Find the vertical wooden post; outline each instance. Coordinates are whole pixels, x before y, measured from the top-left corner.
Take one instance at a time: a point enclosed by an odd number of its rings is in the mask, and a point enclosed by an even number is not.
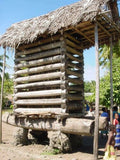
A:
[[[99,52],[98,48],[99,50],[98,41],[98,26],[96,22],[95,27],[95,46],[96,62],[96,91],[95,106],[95,122],[94,137],[94,148],[93,146],[94,150],[94,160],[97,160],[98,158],[98,141],[99,125]]]
[[[113,119],[113,84],[112,71],[112,62],[113,48],[112,41],[112,37],[110,37],[110,104],[111,102],[110,107],[110,121],[112,125]]]
[[[66,61],[67,63],[66,54],[66,45],[64,35],[62,30],[61,35],[61,39],[60,37],[61,44],[60,48],[61,46],[61,55],[65,57],[62,59],[61,58],[61,62],[64,66],[65,67],[61,68],[61,73],[64,73],[64,76],[61,76],[60,80],[61,78],[61,90],[65,90],[65,94],[62,94],[61,97],[63,99],[68,99],[66,97],[67,93],[67,89],[66,76],[67,78],[66,71],[67,65]],[[61,104],[61,107],[64,113],[65,110],[66,112],[67,106],[66,102],[65,104]]]
[[[3,93],[4,79],[5,65],[6,49],[4,49],[3,61],[3,65],[2,76],[1,91],[1,97],[0,110],[0,143],[2,143],[2,107],[3,97]]]

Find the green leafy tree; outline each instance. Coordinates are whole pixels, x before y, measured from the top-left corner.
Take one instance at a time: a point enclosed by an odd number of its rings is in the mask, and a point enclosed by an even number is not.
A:
[[[105,45],[101,46],[101,48],[99,50],[100,55],[99,56],[100,65],[104,68],[109,69],[110,67],[110,47],[106,45]],[[119,39],[118,43],[116,43],[113,47],[113,58],[117,58],[120,57],[120,41]]]
[[[119,77],[120,73],[120,57],[118,58],[114,58],[113,61],[113,101],[114,105],[120,106],[120,75]],[[104,76],[100,81],[100,104],[105,105],[103,106],[109,107],[110,105],[110,75],[108,71],[107,75]]]
[[[100,55],[99,59],[100,61],[100,65],[107,69],[108,71],[106,75],[102,78],[100,80],[100,104],[105,106],[108,107],[110,106],[110,75],[109,71],[110,65],[110,48],[106,45],[105,45],[100,48]],[[114,105],[120,106],[120,40],[118,43],[114,45],[113,50],[113,64],[112,68],[113,72],[113,101]],[[87,100],[91,102],[95,102],[95,90],[93,90],[93,95],[86,97]]]
[[[95,89],[95,81],[90,81],[92,82],[86,81],[88,82],[84,82],[84,92],[87,93],[93,93]]]

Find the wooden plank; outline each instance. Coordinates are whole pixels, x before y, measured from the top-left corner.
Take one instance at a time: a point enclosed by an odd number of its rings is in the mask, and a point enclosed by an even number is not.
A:
[[[16,52],[16,56],[22,55],[26,55],[31,54],[38,52],[38,53],[44,51],[57,48],[60,47],[60,42],[55,42],[48,44],[36,47],[25,50],[20,52]]]
[[[39,59],[42,58],[53,56],[60,54],[60,48],[56,49],[55,49],[41,52],[30,55],[24,57],[16,58],[15,61],[16,62],[26,61],[38,59],[39,57]]]
[[[52,71],[57,70],[63,68],[64,68],[64,64],[58,63],[54,63],[56,64],[52,64],[38,67],[23,69],[25,70],[19,70],[15,72],[15,75],[28,74],[43,73],[41,72]]]
[[[79,45],[78,45],[70,40],[68,39],[65,40],[65,41],[67,45],[68,45],[79,50],[83,48]]]
[[[92,39],[89,39],[87,35],[76,28],[73,29],[77,30],[75,31],[84,37],[90,42],[93,44],[94,44],[94,41],[90,40]]]
[[[80,63],[76,63],[76,64],[71,62],[71,61],[68,60],[68,63],[67,63],[69,67],[79,69],[77,70],[81,70],[82,69],[82,65]]]
[[[54,41],[58,41],[60,37],[60,33],[59,35],[55,35],[48,37],[49,36],[46,37],[42,37],[44,38],[37,41],[27,44],[23,45],[20,45],[18,48],[19,52],[21,50],[23,50],[33,47],[41,45],[48,43],[50,43]]]
[[[61,85],[60,86],[61,90],[66,90],[65,94],[64,92],[64,94],[61,94],[61,99],[67,99],[66,95],[67,91],[66,88],[67,88],[67,84],[66,80],[67,74],[66,76],[67,62],[66,51],[67,53],[66,48],[66,44],[64,35],[61,35],[60,42],[61,40],[61,54],[64,55],[64,59],[61,59],[61,64],[64,64],[64,68],[61,68],[61,72],[64,72],[65,73],[64,76],[62,76],[60,77],[61,81]],[[61,104],[61,108],[64,109],[68,108],[67,107],[67,104],[65,103],[63,104]]]
[[[112,37],[110,39],[110,121],[112,125],[113,121],[113,81],[112,68],[112,64],[113,54],[113,50]]]
[[[39,66],[52,63],[60,62],[62,58],[63,60],[64,56],[60,55],[56,55],[58,56],[54,56],[41,59],[29,61],[15,65],[15,69],[21,68],[26,67],[24,68],[28,67]]]
[[[75,57],[71,54],[70,53],[66,53],[67,57],[71,59],[72,61],[76,61],[81,63],[83,61],[80,59]]]
[[[119,34],[120,32],[120,31],[116,23],[112,20],[106,15],[103,13],[104,14],[100,14],[105,18],[104,21],[106,19],[111,25],[114,29],[115,27],[115,29]]]
[[[106,27],[104,27],[97,21],[96,21],[99,27],[109,36],[111,36],[111,34],[104,28]]]
[[[94,126],[94,120],[83,118],[67,118],[63,120],[60,121],[60,122],[54,118],[37,118],[33,120],[32,118],[16,118],[16,116],[14,115],[10,115],[4,114],[2,118],[5,123],[8,123],[15,126],[25,128],[34,130],[47,131],[60,131],[64,133],[74,134],[79,135],[91,135],[93,134]]]
[[[16,108],[15,110],[14,108],[14,112],[15,114],[28,115],[35,115],[33,114],[37,115],[51,113],[59,114],[63,113],[63,109],[59,108]]]
[[[82,100],[83,99],[83,95],[81,94],[68,94],[67,96],[68,100],[72,101],[75,100]]]
[[[79,71],[72,71],[67,69],[67,74],[70,75],[77,76],[75,77],[81,78],[82,77],[82,73]]]
[[[77,27],[84,28],[87,26],[91,25],[91,21],[84,21],[86,22],[82,22],[77,25]]]
[[[18,98],[29,98],[32,97],[30,98],[37,97],[47,97],[56,96],[60,96],[61,94],[65,94],[66,90],[56,89],[50,89],[52,90],[48,90],[36,91],[22,92],[20,92],[16,93],[15,96],[16,100]]]
[[[78,51],[75,49],[69,46],[66,47],[66,48],[68,52],[73,53],[71,54],[75,54],[81,56],[83,54],[79,51]]]
[[[41,81],[45,80],[49,80],[52,79],[50,80],[57,78],[61,78],[59,77],[64,76],[64,73],[58,72],[52,72],[54,73],[49,73],[36,75],[24,77],[17,78],[13,81],[17,83],[29,82],[38,81],[38,80]]]
[[[49,98],[45,99],[28,99],[18,100],[13,103],[16,105],[22,105],[20,106],[25,105],[31,106],[36,105],[34,106],[42,105],[40,106],[47,105],[60,105],[65,103],[67,101],[64,99],[58,98],[56,98],[52,99],[54,98],[48,99]]]
[[[73,85],[68,87],[68,91],[81,91],[82,93],[83,89],[83,85]]]
[[[79,41],[75,38],[69,34],[67,33],[64,34],[65,38],[69,38],[71,40],[75,43],[80,45],[80,41]]]
[[[35,87],[34,88],[38,87],[42,87],[42,88],[50,86],[54,86],[59,85],[61,84],[61,80],[52,80],[54,81],[49,81],[37,82],[24,84],[20,84],[15,86],[15,89],[20,89],[31,88]]]
[[[98,119],[99,115],[99,81],[100,77],[99,72],[99,50],[98,35],[98,26],[96,22],[95,25],[95,46],[96,60],[96,92],[95,107],[95,123],[94,138],[94,159],[97,160],[98,158],[98,136],[99,118]]]
[[[83,99],[77,102],[77,101],[70,102],[69,100],[68,105],[68,110],[71,111],[79,111],[79,113],[82,113],[83,109]]]
[[[68,78],[68,82],[70,82],[74,84],[79,84],[77,85],[83,84],[83,80],[82,80],[78,78]]]

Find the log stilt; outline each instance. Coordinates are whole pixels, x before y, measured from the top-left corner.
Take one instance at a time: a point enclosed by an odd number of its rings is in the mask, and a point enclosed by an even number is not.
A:
[[[35,119],[29,118],[25,118],[19,117],[19,118],[14,115],[7,113],[5,114],[4,114],[2,118],[3,122],[19,127],[25,128],[28,129],[38,130],[45,131],[60,131],[64,133],[80,135],[92,135],[94,131],[94,120],[83,118],[68,118],[61,120],[63,121],[58,121],[57,119],[53,118],[33,118]]]

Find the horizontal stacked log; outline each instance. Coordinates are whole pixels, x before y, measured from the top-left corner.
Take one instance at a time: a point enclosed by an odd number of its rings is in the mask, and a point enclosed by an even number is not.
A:
[[[14,104],[16,108],[54,108],[56,112],[57,108],[58,108],[67,112],[77,112],[82,113],[84,97],[83,96],[83,57],[80,42],[68,34],[60,35],[61,34],[51,37],[42,39],[38,42],[18,47],[16,51],[15,58],[15,78],[14,83],[15,85]]]
[[[83,76],[84,71],[83,70],[83,53],[82,46],[79,41],[68,34],[64,34],[65,38],[67,55],[67,70],[66,68],[67,76],[68,85],[67,88],[68,93],[67,100],[67,104],[68,104],[67,108],[68,112],[72,113],[76,112],[77,113],[82,113],[83,111],[84,97],[84,93]]]
[[[2,121],[9,124],[14,126],[21,127],[28,129],[38,130],[45,131],[60,131],[64,133],[70,134],[83,135],[93,135],[94,129],[94,120],[90,119],[82,118],[66,118],[61,121],[59,121],[54,118],[41,118],[37,117],[33,119],[34,118],[22,117],[17,117],[14,115],[10,114],[6,112],[7,113],[2,116]],[[28,113],[26,112],[24,112],[24,115]],[[35,112],[33,111],[33,113],[37,113]],[[40,111],[39,112],[40,114]]]

